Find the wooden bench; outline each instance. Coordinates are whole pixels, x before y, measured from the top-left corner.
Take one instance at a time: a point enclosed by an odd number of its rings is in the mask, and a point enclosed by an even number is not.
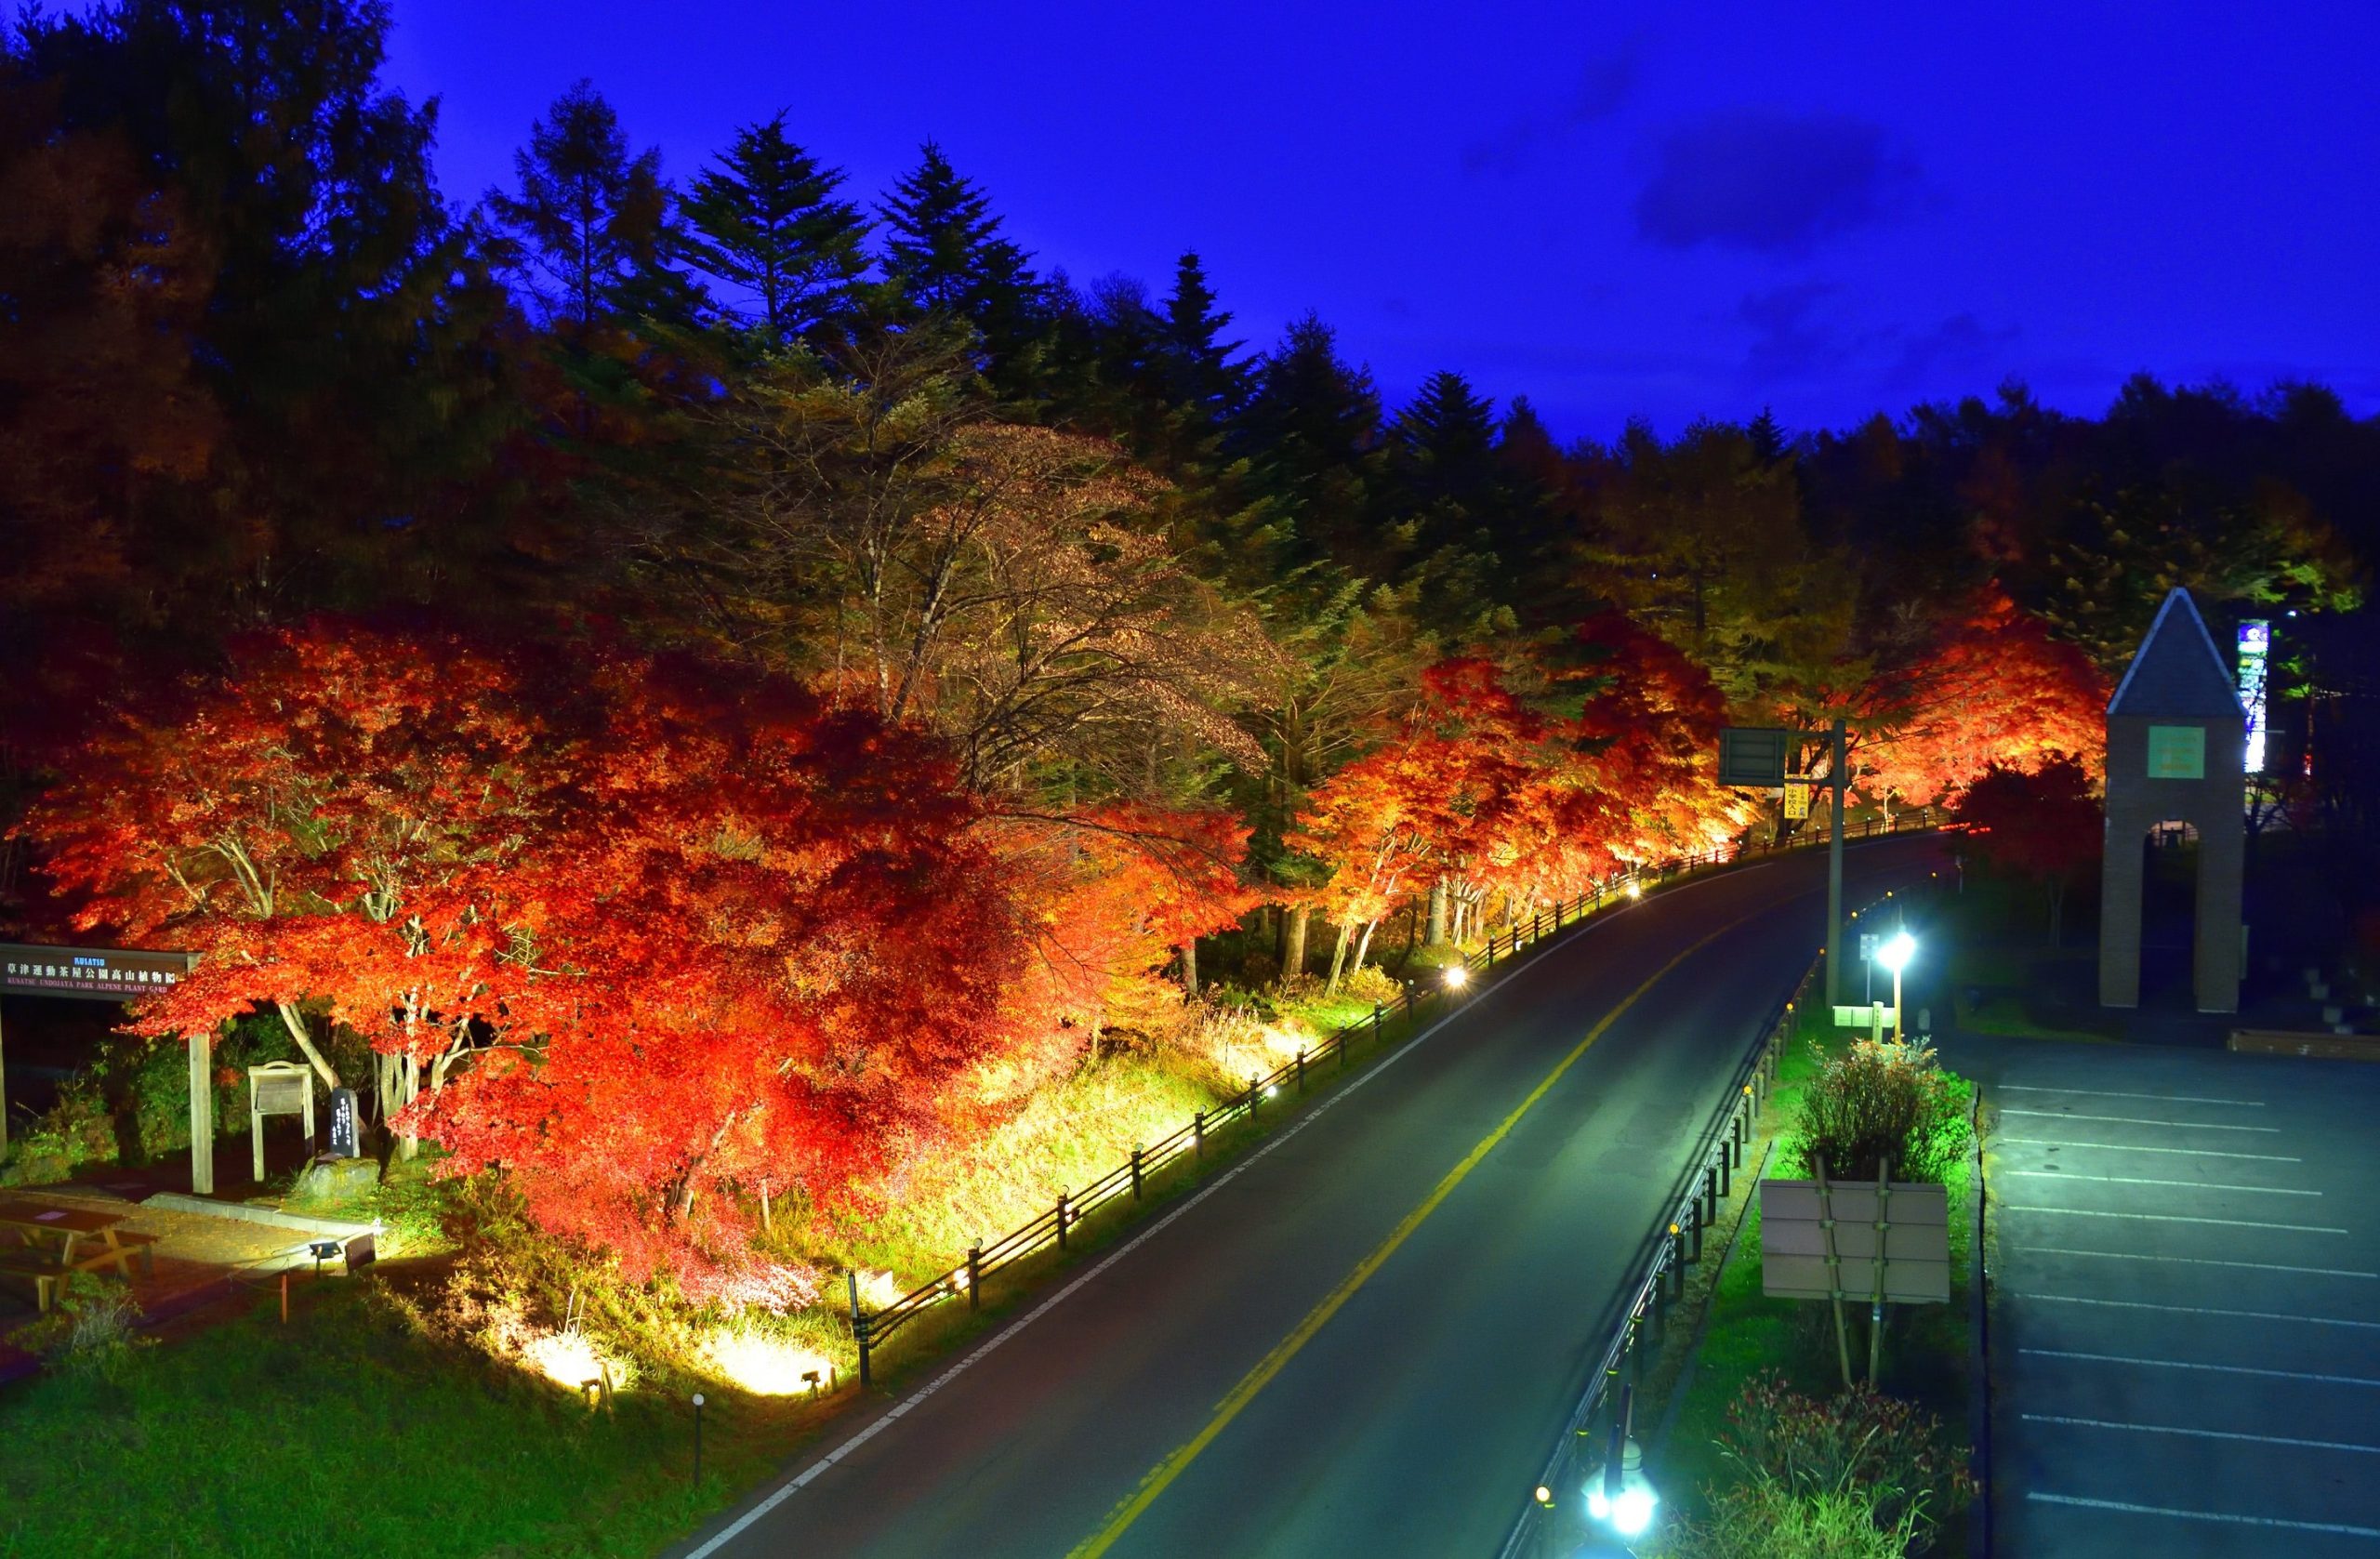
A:
[[[45,1315],[51,1309],[73,1270],[32,1251],[0,1251],[0,1276],[32,1280],[37,1311]]]
[[[163,1236],[156,1235],[117,1229],[112,1232],[114,1247],[137,1251],[142,1275],[146,1277],[154,1276],[154,1248]]]

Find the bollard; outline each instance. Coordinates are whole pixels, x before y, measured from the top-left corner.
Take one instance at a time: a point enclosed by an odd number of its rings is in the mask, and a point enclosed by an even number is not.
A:
[[[1067,1247],[1068,1217],[1068,1196],[1062,1189],[1057,1197],[1055,1218],[1057,1247],[1064,1251]]]
[[[1131,1150],[1130,1160],[1131,1193],[1134,1200],[1139,1201],[1143,1196],[1143,1167],[1144,1148],[1136,1143]]]
[[[1305,1090],[1306,1052],[1302,1047],[1296,1053],[1295,1061],[1296,1068],[1296,1090],[1302,1095]]]
[[[1194,1156],[1202,1161],[1205,1137],[1205,1113],[1201,1111],[1194,1112]]]
[[[982,1254],[980,1244],[970,1246],[967,1255],[967,1280],[969,1307],[972,1311],[979,1308]]]
[[[700,1484],[702,1475],[703,1423],[704,1394],[695,1393],[691,1396],[694,1412],[694,1480],[696,1485]]]

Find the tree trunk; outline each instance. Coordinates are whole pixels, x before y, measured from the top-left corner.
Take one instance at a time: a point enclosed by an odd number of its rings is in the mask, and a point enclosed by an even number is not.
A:
[[[1285,981],[1303,974],[1306,958],[1307,928],[1309,909],[1304,905],[1298,905],[1289,909],[1285,916],[1285,947],[1281,961],[1281,976]]]
[[[1184,998],[1194,998],[1198,993],[1198,974],[1196,938],[1191,938],[1183,945],[1180,953]]]
[[[1364,966],[1374,931],[1380,922],[1376,918],[1367,923],[1356,949],[1350,974],[1360,971]]]
[[[1329,974],[1326,986],[1326,995],[1335,995],[1339,988],[1352,928],[1350,923],[1340,922]]]
[[[314,1045],[308,1032],[304,1018],[291,1002],[282,1001],[275,1004],[287,1030],[302,1053],[328,1088],[335,1090],[342,1086],[337,1074]]]
[[[1432,945],[1443,943],[1447,938],[1448,892],[1446,879],[1442,877],[1433,882],[1430,894],[1427,940]]]

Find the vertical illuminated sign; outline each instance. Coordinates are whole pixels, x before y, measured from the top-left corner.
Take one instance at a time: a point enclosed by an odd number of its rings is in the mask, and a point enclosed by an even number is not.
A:
[[[2249,775],[2262,773],[2265,766],[2268,716],[2267,692],[2271,625],[2267,620],[2252,619],[2241,622],[2238,629],[2237,653],[2239,694],[2247,714],[2244,770]]]

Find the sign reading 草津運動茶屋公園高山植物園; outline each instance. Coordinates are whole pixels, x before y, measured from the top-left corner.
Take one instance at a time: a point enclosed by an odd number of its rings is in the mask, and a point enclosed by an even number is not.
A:
[[[0,943],[0,994],[118,1001],[126,1001],[176,984],[194,968],[197,955],[179,951],[78,947]]]

